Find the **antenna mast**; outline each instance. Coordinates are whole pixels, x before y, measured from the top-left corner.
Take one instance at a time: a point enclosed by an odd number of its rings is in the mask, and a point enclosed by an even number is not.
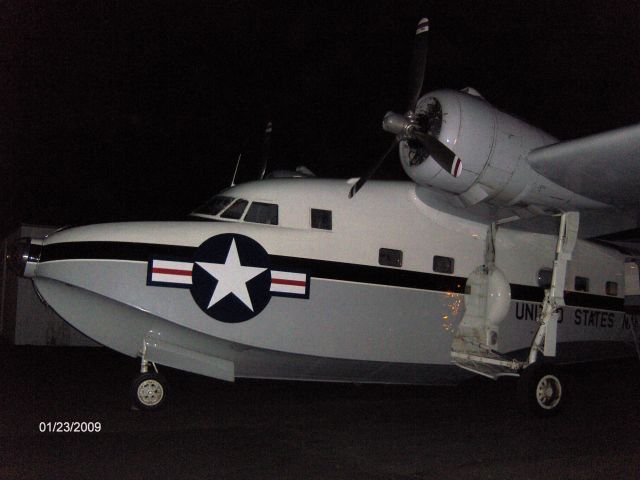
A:
[[[241,159],[242,155],[242,153],[240,153],[237,160],[235,169],[231,183],[231,187],[235,186],[235,181],[237,173]]]

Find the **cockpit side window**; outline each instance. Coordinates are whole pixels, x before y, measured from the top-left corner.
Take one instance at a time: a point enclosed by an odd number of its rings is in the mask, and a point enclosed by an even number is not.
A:
[[[257,202],[253,202],[250,207],[244,220],[246,222],[258,223],[272,225],[278,225],[278,205],[276,204]]]
[[[243,199],[238,199],[229,207],[222,213],[221,217],[224,218],[238,220],[241,218],[248,204],[248,201]]]
[[[213,216],[218,214],[234,200],[234,198],[226,196],[215,196],[203,205],[197,208],[193,213],[200,214],[211,215]]]
[[[311,227],[317,229],[332,230],[332,211],[328,210],[315,209],[311,208]]]

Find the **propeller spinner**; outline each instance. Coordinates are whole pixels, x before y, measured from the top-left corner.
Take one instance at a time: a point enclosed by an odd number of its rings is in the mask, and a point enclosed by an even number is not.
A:
[[[351,199],[375,173],[387,157],[401,141],[417,142],[423,147],[427,155],[432,157],[441,167],[454,177],[458,177],[462,170],[462,161],[453,151],[428,132],[421,120],[421,115],[416,115],[415,110],[423,85],[427,56],[429,22],[427,18],[423,18],[419,21],[416,33],[410,72],[409,101],[407,114],[403,115],[391,112],[387,113],[383,120],[383,129],[397,136],[392,145],[352,187],[349,193]]]

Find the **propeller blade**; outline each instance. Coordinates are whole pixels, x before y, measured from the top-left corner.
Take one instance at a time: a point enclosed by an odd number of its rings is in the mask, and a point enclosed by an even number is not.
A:
[[[446,171],[455,177],[459,176],[462,170],[462,160],[455,153],[436,138],[430,135],[414,129],[410,132],[410,136],[423,144],[431,157]]]
[[[420,20],[417,26],[412,59],[409,74],[409,100],[408,111],[414,112],[417,102],[422,91],[423,83],[425,74],[428,44],[429,19],[425,17]]]
[[[372,165],[368,172],[357,181],[352,187],[349,193],[349,198],[352,198],[375,173],[383,163],[384,161],[389,155],[397,146],[400,140],[396,138],[386,152],[378,159],[376,163]]]
[[[388,111],[383,120],[383,129],[398,136],[405,140],[414,139],[422,143],[429,155],[433,157],[439,165],[453,176],[458,178],[462,169],[462,161],[455,153],[436,138],[419,130],[417,125],[413,124],[404,116]]]
[[[266,126],[264,134],[263,147],[263,164],[260,179],[261,181],[264,177],[266,172],[268,161],[270,160],[271,148],[272,121],[269,121]]]

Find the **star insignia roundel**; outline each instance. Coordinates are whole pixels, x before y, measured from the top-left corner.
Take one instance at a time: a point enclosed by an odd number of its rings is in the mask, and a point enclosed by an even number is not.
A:
[[[221,234],[206,240],[196,251],[193,264],[191,293],[196,304],[206,313],[217,320],[228,323],[239,323],[250,319],[259,314],[270,301],[271,274],[269,256],[262,246],[247,236],[236,234]]]

